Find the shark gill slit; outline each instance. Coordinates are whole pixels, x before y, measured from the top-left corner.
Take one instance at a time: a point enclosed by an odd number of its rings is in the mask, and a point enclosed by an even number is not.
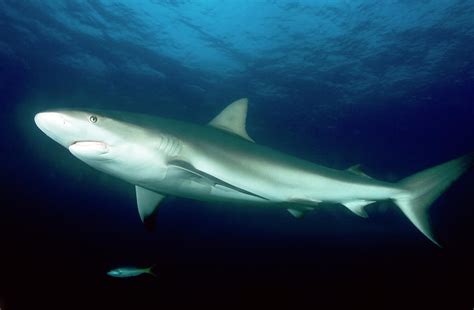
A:
[[[176,156],[179,152],[181,148],[180,144],[177,140],[170,136],[166,135],[162,135],[162,138],[160,143],[158,147],[159,150],[170,156]]]

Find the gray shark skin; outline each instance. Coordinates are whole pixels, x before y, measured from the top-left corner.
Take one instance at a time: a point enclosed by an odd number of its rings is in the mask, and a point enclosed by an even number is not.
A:
[[[383,182],[369,177],[355,167],[342,171],[324,167],[290,156],[255,143],[246,130],[247,99],[240,99],[231,104],[208,124],[204,126],[144,115],[119,112],[60,110],[38,113],[35,117],[36,124],[45,134],[69,150],[74,156],[98,170],[119,178],[136,186],[138,210],[142,221],[153,219],[160,202],[168,195],[190,198],[205,201],[226,201],[241,202],[286,208],[294,216],[299,218],[322,202],[342,204],[359,216],[367,217],[364,207],[373,202],[392,199],[413,224],[427,237],[437,245],[429,221],[428,207],[459,177],[471,166],[473,155],[467,155],[415,174],[396,183]]]

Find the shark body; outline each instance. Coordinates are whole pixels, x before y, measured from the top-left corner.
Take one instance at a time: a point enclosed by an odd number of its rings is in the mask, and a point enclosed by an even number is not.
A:
[[[168,195],[183,197],[207,201],[229,201],[271,205],[286,208],[294,216],[299,218],[322,202],[341,203],[357,215],[367,217],[364,206],[380,200],[393,200],[416,227],[432,241],[436,243],[429,221],[428,209],[432,202],[471,165],[473,155],[467,155],[421,172],[396,183],[383,182],[369,177],[355,167],[342,171],[328,168],[308,162],[257,144],[249,136],[246,130],[247,99],[241,99],[232,103],[206,126],[149,116],[119,112],[104,112],[69,110],[61,110],[38,113],[35,117],[36,124],[45,134],[68,149],[75,156],[87,164],[101,171],[122,179],[136,186],[137,203],[140,216],[143,221],[152,220],[161,201]]]

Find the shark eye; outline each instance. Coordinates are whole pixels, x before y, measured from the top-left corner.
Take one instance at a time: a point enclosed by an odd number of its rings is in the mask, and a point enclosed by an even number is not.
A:
[[[92,114],[89,118],[89,121],[92,123],[96,123],[98,119],[97,116],[93,115]]]

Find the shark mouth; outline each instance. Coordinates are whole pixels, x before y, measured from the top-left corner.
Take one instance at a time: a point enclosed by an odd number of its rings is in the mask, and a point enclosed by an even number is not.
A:
[[[102,154],[108,153],[109,149],[108,145],[104,142],[100,141],[75,141],[69,146],[69,150],[78,153]]]

